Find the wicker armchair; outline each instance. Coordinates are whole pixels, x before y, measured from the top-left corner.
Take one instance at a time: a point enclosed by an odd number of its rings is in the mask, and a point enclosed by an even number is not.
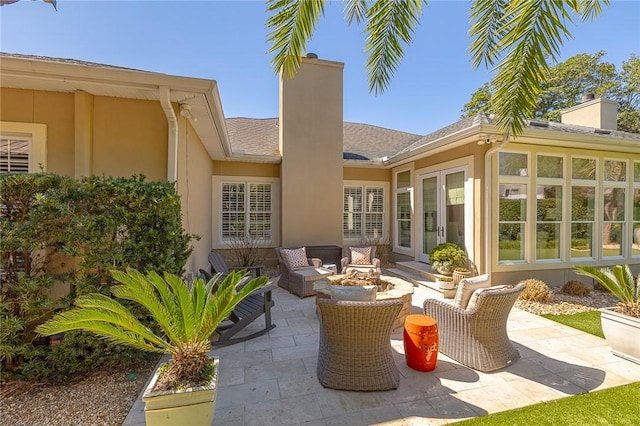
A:
[[[307,266],[295,268],[293,269],[282,252],[283,249],[299,249],[303,247],[280,247],[275,249],[278,262],[278,267],[280,275],[278,286],[301,297],[314,296],[315,292],[313,289],[313,283],[317,280],[334,273],[332,271],[322,267],[322,260],[319,258],[307,258]]]
[[[356,270],[366,272],[373,269],[373,270],[381,274],[381,260],[375,257],[376,251],[376,245],[372,246],[346,246],[344,249],[344,256],[341,260],[341,273],[344,274],[351,270]],[[352,248],[357,249],[370,248],[370,257],[367,264],[362,264],[354,263],[352,256]]]
[[[424,303],[424,314],[437,319],[439,335],[439,351],[445,355],[468,367],[481,371],[490,371],[502,368],[509,365],[519,359],[520,355],[509,339],[506,330],[507,318],[518,296],[524,289],[524,285],[514,286],[500,286],[500,288],[488,288],[476,290],[477,294],[473,296],[467,309],[462,309],[442,300],[434,299],[427,299]]]
[[[371,391],[395,389],[399,386],[400,374],[394,361],[390,342],[391,326],[402,307],[402,301],[396,300],[373,302],[359,302],[318,299],[317,302],[320,319],[320,333],[317,375],[319,382],[326,388],[357,391]]]

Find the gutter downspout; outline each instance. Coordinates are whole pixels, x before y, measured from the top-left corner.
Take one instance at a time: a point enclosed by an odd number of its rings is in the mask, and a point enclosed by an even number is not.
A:
[[[492,193],[491,190],[492,186],[491,177],[491,158],[495,152],[500,151],[509,141],[505,137],[500,144],[492,147],[487,151],[485,152],[484,163],[484,174],[485,196],[484,214],[485,244],[484,250],[485,254],[485,260],[484,258],[485,267],[484,274],[491,274],[491,261],[492,257],[491,244],[492,239],[491,228],[491,198]]]
[[[178,164],[177,160],[178,156],[178,127],[177,118],[171,104],[170,97],[170,89],[166,86],[160,86],[159,91],[159,96],[160,102],[167,119],[168,125],[168,141],[167,164],[167,181],[174,183],[177,183]]]

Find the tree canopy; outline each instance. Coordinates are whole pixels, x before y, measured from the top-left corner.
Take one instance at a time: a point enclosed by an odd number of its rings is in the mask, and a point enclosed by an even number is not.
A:
[[[506,137],[521,135],[526,119],[531,117],[542,89],[540,83],[552,64],[557,61],[563,41],[571,36],[569,28],[575,18],[590,20],[602,13],[602,5],[609,5],[609,0],[476,0],[471,3],[470,18],[471,55],[473,66],[495,67],[492,85],[491,103],[495,106],[496,120]],[[354,22],[365,25],[367,62],[370,92],[383,92],[388,86],[404,55],[404,47],[411,44],[413,34],[419,23],[426,0],[343,0],[345,18],[350,26]],[[268,19],[270,52],[275,52],[272,64],[276,72],[282,71],[285,78],[292,78],[299,68],[306,46],[324,12],[326,0],[267,0],[267,10],[272,14]]]
[[[627,61],[623,61],[621,69],[618,71],[614,65],[603,60],[607,52],[599,51],[593,54],[578,54],[550,68],[540,83],[541,90],[530,118],[560,122],[560,110],[577,105],[584,94],[594,94],[596,98],[600,97],[618,102],[618,130],[636,133],[640,133],[640,58],[632,53]],[[472,94],[470,100],[462,107],[462,117],[469,117],[480,111],[495,112],[493,98],[496,88],[490,83],[486,83]]]

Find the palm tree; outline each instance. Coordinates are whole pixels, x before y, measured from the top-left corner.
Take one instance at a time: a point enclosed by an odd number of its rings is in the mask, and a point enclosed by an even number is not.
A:
[[[497,123],[507,137],[522,135],[525,119],[532,116],[541,88],[540,83],[549,68],[549,62],[557,61],[563,41],[571,36],[567,26],[577,16],[583,20],[592,19],[602,13],[602,5],[608,5],[608,0],[475,0],[471,7],[471,51],[473,65],[495,67],[496,73],[491,83],[496,89],[491,102],[495,107]],[[403,46],[412,43],[412,35],[419,22],[426,0],[343,0],[345,17],[350,25],[353,21],[365,24],[368,79],[370,92],[379,93],[386,89],[404,54]],[[267,10],[273,14],[267,21],[267,27],[271,29],[268,40],[271,44],[270,52],[276,52],[272,62],[275,72],[283,71],[285,78],[292,78],[299,68],[302,56],[325,7],[325,0],[268,0]]]
[[[620,301],[617,307],[618,312],[634,317],[640,318],[640,276],[635,279],[628,265],[616,265],[611,268],[598,269],[590,266],[575,266],[574,269],[578,274],[590,277],[600,283],[603,287],[614,295]]]
[[[57,314],[49,321],[37,327],[35,331],[45,336],[75,330],[82,330],[92,332],[114,343],[127,345],[146,351],[173,355],[155,390],[174,389],[178,387],[189,387],[207,380],[206,373],[209,362],[207,355],[210,349],[210,338],[214,331],[229,315],[239,302],[255,290],[268,284],[267,276],[257,277],[238,289],[245,276],[245,271],[232,272],[219,284],[220,273],[205,284],[201,278],[197,278],[190,289],[181,278],[165,272],[164,278],[152,271],[145,275],[130,267],[126,272],[112,270],[112,277],[121,284],[112,287],[111,292],[118,298],[134,302],[146,309],[163,334],[157,334],[138,320],[131,310],[112,298],[102,294],[88,294],[75,299],[76,308]]]

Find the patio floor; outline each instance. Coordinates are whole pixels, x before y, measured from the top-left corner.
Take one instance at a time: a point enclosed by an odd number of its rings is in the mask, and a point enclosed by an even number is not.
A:
[[[219,387],[213,425],[235,426],[330,425],[440,425],[574,395],[640,381],[640,369],[638,365],[611,354],[609,347],[604,340],[518,309],[513,309],[508,320],[508,333],[522,357],[509,367],[489,373],[482,373],[463,366],[439,353],[437,367],[433,372],[417,372],[405,364],[401,327],[391,335],[395,359],[402,376],[398,390],[375,392],[354,392],[325,389],[317,382],[316,369],[319,324],[315,311],[315,297],[300,299],[279,288],[274,293],[275,306],[272,313],[276,328],[265,335],[246,342],[216,349],[215,354],[220,357]],[[138,398],[122,426],[144,426],[143,403]],[[413,297],[413,313],[422,313],[422,300],[434,295],[425,288],[416,288]],[[262,317],[252,324],[259,328]]]

